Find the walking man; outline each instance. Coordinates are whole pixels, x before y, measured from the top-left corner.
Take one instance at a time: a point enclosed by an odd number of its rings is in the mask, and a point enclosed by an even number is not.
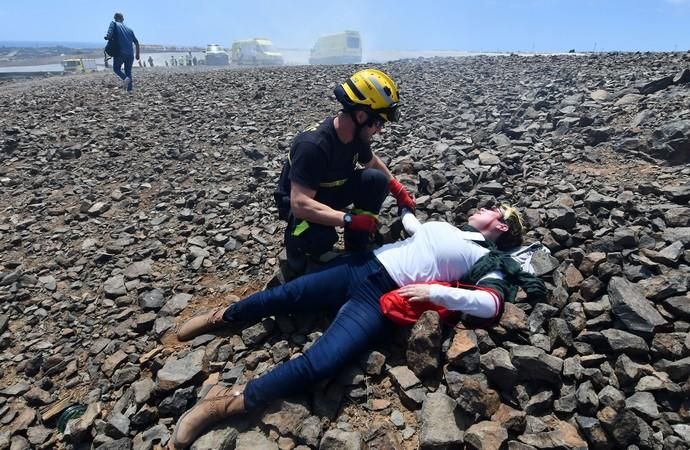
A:
[[[114,20],[109,27],[105,39],[109,41],[114,40],[117,44],[117,50],[116,55],[113,55],[113,72],[123,81],[123,85],[127,91],[132,91],[132,68],[134,59],[140,60],[140,48],[139,43],[133,31],[123,23],[125,18],[122,13],[115,13]],[[134,45],[137,48],[135,53],[133,49]],[[124,64],[124,72],[121,70]]]

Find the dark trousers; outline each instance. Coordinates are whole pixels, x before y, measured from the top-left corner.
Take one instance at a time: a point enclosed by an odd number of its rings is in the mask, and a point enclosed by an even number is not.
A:
[[[121,79],[129,78],[129,82],[127,88],[128,92],[132,90],[132,68],[134,59],[134,55],[122,55],[113,59],[113,70],[116,75]],[[124,72],[123,74],[122,67],[124,64]]]
[[[384,173],[376,169],[365,169],[355,171],[354,175],[342,186],[331,188],[321,188],[314,199],[336,210],[342,210],[353,204],[352,214],[363,213],[378,214],[388,193],[388,181]],[[285,232],[285,245],[289,262],[301,262],[307,254],[313,257],[317,257],[331,250],[338,239],[338,235],[334,227],[316,224],[299,219],[290,214]],[[365,248],[369,240],[368,233],[346,231],[344,238],[348,250],[360,250]],[[305,227],[306,222],[306,229],[299,230]]]
[[[294,314],[339,308],[337,315],[327,330],[303,355],[286,362],[247,384],[244,393],[245,408],[249,411],[265,407],[272,401],[314,387],[318,381],[335,376],[345,365],[360,356],[375,343],[392,334],[393,325],[381,312],[379,305],[380,296],[398,287],[371,252],[355,254],[341,259],[317,272],[306,275],[283,285],[257,293],[227,308],[224,314],[224,320],[257,322],[265,316]]]

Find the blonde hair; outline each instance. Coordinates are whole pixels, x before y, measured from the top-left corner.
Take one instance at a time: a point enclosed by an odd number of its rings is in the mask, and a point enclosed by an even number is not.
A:
[[[503,221],[507,224],[509,228],[507,232],[503,233],[496,242],[498,247],[506,249],[516,247],[522,244],[522,237],[525,230],[525,224],[521,213],[514,207],[508,204],[501,204],[497,207],[503,217]]]

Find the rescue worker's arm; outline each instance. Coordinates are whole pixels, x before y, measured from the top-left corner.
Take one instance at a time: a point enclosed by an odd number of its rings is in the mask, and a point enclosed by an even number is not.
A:
[[[397,202],[400,208],[406,208],[412,211],[416,210],[416,204],[413,197],[409,193],[393,176],[389,169],[377,155],[372,154],[372,159],[367,163],[363,165],[367,168],[373,168],[382,171],[386,176],[389,182],[389,190]]]
[[[290,207],[293,214],[296,218],[327,226],[344,226],[344,212],[335,210],[324,204],[315,200],[317,191],[301,185],[295,182],[291,182]]]
[[[394,178],[392,174],[385,164],[377,155],[373,154],[372,158],[368,163],[364,164],[364,167],[377,169],[381,171],[385,174],[388,181]]]

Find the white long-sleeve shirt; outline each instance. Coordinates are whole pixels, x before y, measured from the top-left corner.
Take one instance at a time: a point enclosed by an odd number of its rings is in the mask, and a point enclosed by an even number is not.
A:
[[[385,245],[373,252],[399,287],[422,282],[439,281],[453,282],[462,279],[474,264],[489,251],[471,240],[479,238],[482,234],[462,231],[448,223],[440,222],[428,222],[422,225],[413,214],[403,214],[403,225],[411,237],[405,240]],[[463,312],[479,318],[493,318],[499,313],[501,300],[496,295],[489,292],[436,285],[432,284],[430,288],[430,301],[451,310]],[[491,272],[483,278],[503,278],[501,272]]]

